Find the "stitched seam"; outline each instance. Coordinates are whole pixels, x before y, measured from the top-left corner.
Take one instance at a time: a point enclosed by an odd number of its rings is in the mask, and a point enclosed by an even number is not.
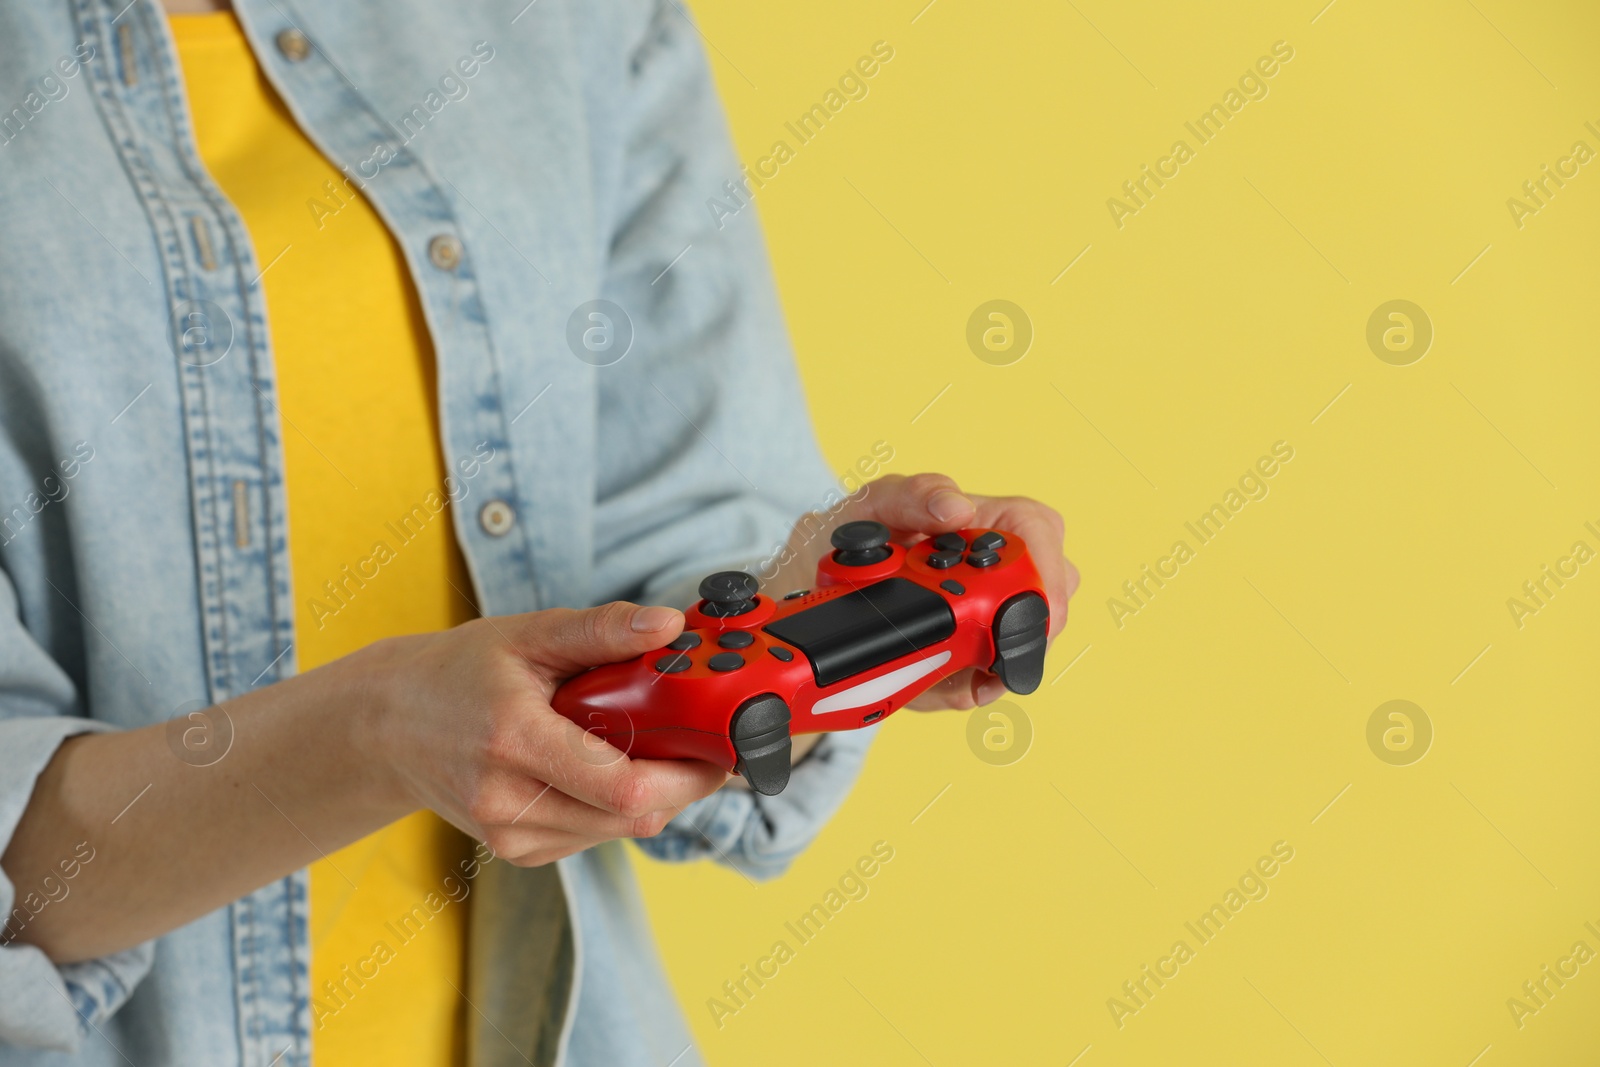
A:
[[[243,330],[249,363],[256,422],[257,453],[261,475],[263,549],[267,572],[268,613],[273,622],[272,637],[273,662],[280,663],[285,650],[278,639],[286,628],[291,646],[294,639],[292,617],[285,621],[278,598],[279,568],[273,546],[273,523],[277,517],[273,508],[268,476],[274,469],[268,461],[270,450],[266,437],[266,421],[272,414],[265,410],[263,397],[256,391],[263,380],[261,355],[270,348],[264,339],[257,336],[249,285],[245,278],[245,265],[259,262],[233,206],[205,168],[184,107],[178,106],[176,77],[170,72],[162,80],[163,104],[179,144],[178,159],[188,177],[212,211],[222,230],[229,254],[238,298],[245,311]],[[269,402],[276,407],[278,390],[274,373]],[[288,570],[284,568],[283,582],[290,582]],[[284,677],[281,667],[277,676]]]
[[[216,469],[217,449],[214,440],[209,393],[203,369],[186,365],[186,376],[193,378],[198,390],[201,407],[200,414],[205,443],[208,492],[197,503],[204,507],[209,518],[212,537],[211,556],[217,577],[216,586],[218,642],[221,656],[222,693],[233,694],[233,657],[228,626],[228,592],[221,537],[222,521],[217,508],[217,488],[222,482]],[[199,289],[176,211],[165,195],[160,182],[151,180],[151,197],[160,205],[172,233],[183,273],[181,278],[191,296]],[[181,129],[173,114],[171,94],[174,71],[168,67],[158,70],[157,84],[169,127],[175,130]],[[151,21],[159,18],[152,6],[140,5],[137,14],[148,40],[161,41],[161,26]],[[188,165],[180,148],[178,154],[188,172]],[[205,595],[203,582],[201,589],[202,603]]]

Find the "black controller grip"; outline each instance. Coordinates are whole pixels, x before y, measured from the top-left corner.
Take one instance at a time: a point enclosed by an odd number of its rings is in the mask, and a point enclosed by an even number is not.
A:
[[[784,701],[773,693],[767,693],[746,701],[734,714],[730,728],[730,738],[738,757],[737,768],[752,790],[761,795],[771,796],[782,792],[788,783],[792,762],[792,745],[790,731],[791,713]]]
[[[1041,683],[1048,643],[1049,609],[1046,600],[1037,593],[1027,592],[1011,597],[1002,604],[995,617],[992,632],[997,655],[989,670],[1000,678],[1010,692],[1026,695],[1035,691]]]

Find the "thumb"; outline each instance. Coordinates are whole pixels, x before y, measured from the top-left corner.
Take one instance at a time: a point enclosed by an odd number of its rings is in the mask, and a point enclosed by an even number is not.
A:
[[[620,601],[582,610],[554,609],[522,615],[511,637],[521,653],[554,682],[594,666],[624,661],[664,645],[680,634],[685,624],[682,612],[663,606],[640,606]]]
[[[976,508],[972,500],[961,491],[954,480],[942,474],[924,473],[910,476],[889,475],[867,484],[867,491],[852,511],[851,518],[875,520],[888,526],[898,534],[934,534],[959,529],[975,518]]]

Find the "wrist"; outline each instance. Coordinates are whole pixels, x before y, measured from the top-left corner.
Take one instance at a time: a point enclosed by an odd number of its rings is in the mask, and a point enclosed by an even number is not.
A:
[[[348,782],[349,799],[370,812],[381,826],[412,812],[418,806],[410,794],[397,752],[400,732],[392,727],[401,666],[384,640],[326,665],[303,677],[317,688],[307,707],[315,719],[308,731],[328,760],[330,771]]]

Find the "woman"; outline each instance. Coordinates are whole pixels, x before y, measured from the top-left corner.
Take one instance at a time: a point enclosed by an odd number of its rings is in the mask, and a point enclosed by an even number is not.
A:
[[[843,501],[813,443],[753,213],[714,225],[703,204],[737,170],[695,30],[674,0],[492,5],[239,0],[230,13],[176,0],[13,0],[0,15],[0,533],[0,1062],[95,1064],[459,1063],[688,1064],[697,1059],[654,952],[618,838],[669,860],[710,856],[760,878],[777,875],[839,805],[860,765],[871,731],[830,734],[802,754],[784,795],[761,799],[706,764],[600,758],[547,702],[565,676],[668,644],[703,573],[765,559],[776,590],[806,584],[823,545],[798,515],[879,519],[907,539],[979,523],[1022,532],[1046,573],[1056,632],[1077,578],[1060,554],[1060,518],[1034,501],[968,496],[942,476],[884,477]],[[998,681],[970,671],[943,682],[917,706],[963,708],[998,696]]]

